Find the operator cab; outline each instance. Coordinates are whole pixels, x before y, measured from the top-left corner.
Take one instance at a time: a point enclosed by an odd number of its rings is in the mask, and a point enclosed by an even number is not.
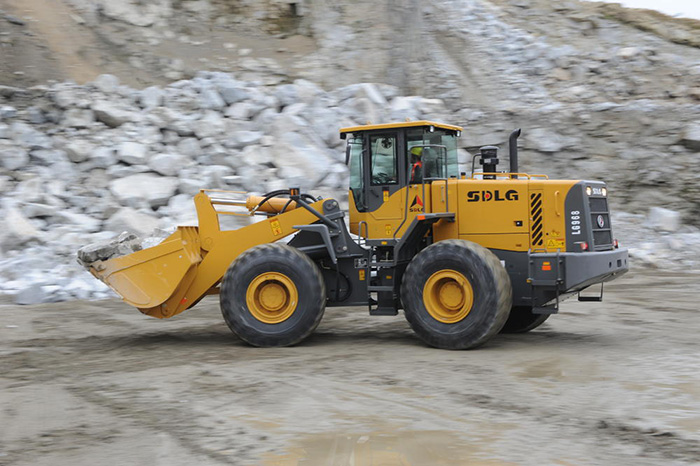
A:
[[[457,139],[461,134],[462,127],[422,120],[408,122],[350,127],[341,129],[340,134],[342,139],[348,139],[346,151],[346,163],[350,163],[350,190],[357,212],[372,212],[376,210],[394,194],[409,185],[428,183],[434,180],[458,176]]]

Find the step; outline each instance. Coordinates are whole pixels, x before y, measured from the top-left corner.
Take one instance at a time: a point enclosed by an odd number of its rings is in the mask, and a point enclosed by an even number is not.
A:
[[[393,292],[394,290],[394,286],[392,285],[383,285],[377,286],[371,285],[366,289],[371,292]]]
[[[376,262],[370,262],[369,265],[373,267],[394,267],[396,264],[392,261],[378,261]]]

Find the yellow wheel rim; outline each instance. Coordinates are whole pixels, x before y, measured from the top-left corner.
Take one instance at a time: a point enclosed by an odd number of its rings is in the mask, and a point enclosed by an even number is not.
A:
[[[433,273],[426,282],[423,289],[423,301],[427,310],[432,317],[440,322],[448,324],[456,323],[464,319],[472,309],[474,296],[473,289],[470,282],[460,273],[453,270],[443,270]]]
[[[258,276],[249,284],[246,294],[246,300],[249,311],[257,320],[267,324],[276,324],[284,321],[290,317],[294,312],[298,303],[298,294],[297,289],[293,282],[284,274],[277,272],[267,272]]]

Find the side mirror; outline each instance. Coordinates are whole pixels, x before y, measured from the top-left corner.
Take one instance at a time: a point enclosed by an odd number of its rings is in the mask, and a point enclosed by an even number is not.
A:
[[[345,164],[348,165],[350,160],[350,155],[351,145],[349,142],[346,146],[346,153]]]

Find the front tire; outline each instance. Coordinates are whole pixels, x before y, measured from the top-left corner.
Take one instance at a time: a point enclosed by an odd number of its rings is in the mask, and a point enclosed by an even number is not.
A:
[[[444,349],[469,349],[481,346],[500,331],[508,317],[512,301],[512,290],[509,276],[497,257],[489,250],[475,243],[463,240],[444,240],[427,247],[413,258],[406,270],[401,287],[401,296],[405,309],[406,318],[416,334],[429,345]]]
[[[308,256],[294,248],[284,244],[265,244],[254,247],[240,255],[229,267],[222,281],[220,295],[220,304],[224,320],[232,331],[244,341],[254,346],[265,347],[290,346],[299,343],[310,335],[318,325],[324,313],[326,301],[325,284],[317,267]]]

